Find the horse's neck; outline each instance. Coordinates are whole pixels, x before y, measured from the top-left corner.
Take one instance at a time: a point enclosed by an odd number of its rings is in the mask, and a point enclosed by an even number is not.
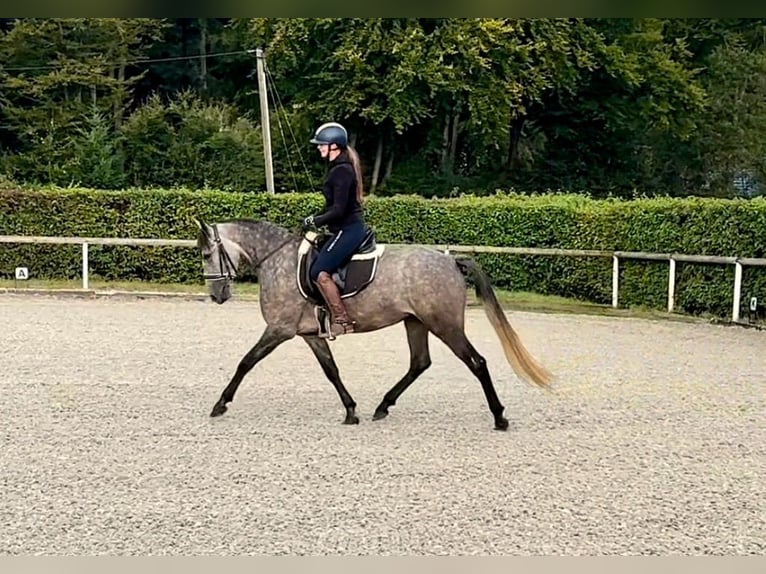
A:
[[[280,246],[278,245],[289,238],[289,234],[285,233],[279,233],[279,229],[271,229],[264,227],[253,227],[240,225],[234,230],[230,232],[231,239],[247,256],[253,264],[256,264]]]
[[[292,245],[293,239],[289,233],[278,230],[265,229],[260,231],[259,235],[254,242],[255,246],[255,251],[260,261],[264,259],[264,263],[272,258],[281,256],[286,249],[286,245]]]
[[[264,227],[246,228],[239,231],[239,245],[257,267],[267,270],[275,270],[296,260],[298,242],[290,233],[279,228]]]
[[[268,267],[278,268],[294,266],[297,262],[297,249],[299,244],[299,240],[286,234],[283,236],[279,236],[276,241],[272,237],[265,245],[259,256],[262,257],[267,257],[263,264],[264,266],[273,263]]]

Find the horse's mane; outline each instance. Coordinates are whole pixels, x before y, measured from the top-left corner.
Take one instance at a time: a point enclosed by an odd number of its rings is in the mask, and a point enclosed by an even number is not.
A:
[[[228,219],[221,223],[234,223],[238,225],[243,225],[246,227],[267,227],[270,229],[280,229],[285,231],[285,228],[267,219],[255,219],[251,217],[236,217],[231,219]]]
[[[221,223],[241,225],[247,227],[260,227],[264,225],[270,226],[274,224],[265,219],[261,219],[249,218],[241,217],[239,218],[233,218],[221,221]]]
[[[233,218],[219,221],[219,224],[229,224],[241,227],[249,230],[261,232],[266,230],[267,234],[275,238],[285,237],[291,234],[289,230],[283,227],[265,219],[246,218],[241,217],[239,218]],[[208,242],[207,238],[201,229],[197,236],[198,245],[203,245]]]
[[[272,231],[282,234],[286,233],[289,231],[283,227],[265,219],[243,218],[235,218],[224,221],[223,223],[227,223],[234,224],[249,228],[261,229],[266,228]]]

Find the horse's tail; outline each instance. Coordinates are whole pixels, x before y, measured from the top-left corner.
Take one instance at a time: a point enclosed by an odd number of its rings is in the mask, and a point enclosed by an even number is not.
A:
[[[482,302],[487,316],[499,338],[506,357],[516,374],[528,380],[545,389],[550,388],[551,375],[543,366],[539,364],[525,348],[517,334],[508,321],[495,295],[494,290],[487,275],[475,260],[471,258],[456,258],[456,263],[461,272],[466,276],[470,275],[474,279],[476,295]]]

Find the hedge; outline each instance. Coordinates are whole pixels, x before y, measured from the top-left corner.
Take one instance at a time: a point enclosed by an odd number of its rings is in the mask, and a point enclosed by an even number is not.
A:
[[[499,192],[492,196],[428,199],[417,196],[369,197],[366,202],[367,219],[376,229],[380,242],[427,243],[640,251],[766,258],[766,199],[661,198],[626,200],[593,200],[584,196],[561,194],[525,196]],[[193,216],[213,221],[236,217],[264,218],[288,227],[295,227],[304,216],[322,207],[320,194],[279,194],[176,190],[105,191],[82,189],[13,189],[0,189],[0,234],[66,236],[166,238],[194,238]],[[611,302],[611,259],[481,254],[477,256],[498,287],[566,296],[601,303]],[[194,249],[153,247],[93,246],[89,255],[92,278],[201,283],[200,263]],[[676,284],[677,308],[687,313],[727,316],[731,313],[733,266],[678,263]],[[41,278],[80,277],[80,246],[26,245],[1,245],[0,277],[10,278],[16,265],[28,265],[31,275]],[[664,262],[622,261],[620,305],[664,308],[666,304],[668,263]],[[743,279],[743,313],[751,294],[766,302],[766,269],[746,267]]]

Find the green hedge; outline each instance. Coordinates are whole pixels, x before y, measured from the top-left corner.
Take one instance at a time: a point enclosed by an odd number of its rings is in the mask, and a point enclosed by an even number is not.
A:
[[[574,195],[520,196],[498,192],[495,196],[429,200],[418,196],[370,197],[366,204],[367,216],[382,242],[431,243],[642,251],[766,258],[766,200],[672,199],[594,200]],[[193,217],[200,216],[212,221],[235,217],[263,218],[294,228],[302,217],[321,208],[320,194],[278,194],[175,190],[171,191],[99,191],[79,189],[0,189],[0,234],[162,238],[194,238]],[[498,287],[579,298],[602,303],[611,302],[611,259],[604,258],[492,255],[477,255]],[[200,283],[200,265],[194,249],[149,247],[93,246],[89,255],[92,277]],[[677,267],[677,308],[689,313],[731,314],[733,266],[679,263]],[[0,276],[11,277],[15,266],[24,263],[37,278],[80,277],[80,246],[5,245],[0,246]],[[664,308],[666,303],[668,264],[664,262],[622,261],[620,304]],[[745,268],[743,287],[743,311],[751,294],[766,302],[766,268]]]

